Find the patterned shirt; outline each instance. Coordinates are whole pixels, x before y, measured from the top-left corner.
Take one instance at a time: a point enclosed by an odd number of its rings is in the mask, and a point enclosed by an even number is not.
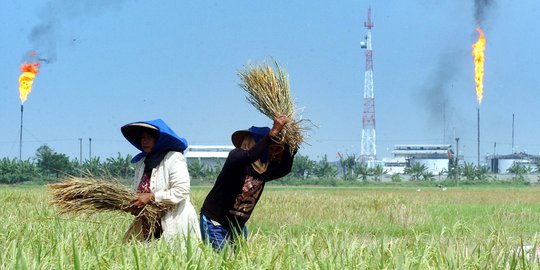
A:
[[[137,189],[137,193],[149,193],[151,192],[150,187],[150,173],[144,173],[141,178],[141,180],[139,184]]]
[[[231,151],[213,187],[207,196],[201,209],[201,213],[206,216],[211,220],[215,221],[225,226],[243,226],[249,219],[264,189],[265,182],[270,181],[285,176],[291,171],[294,155],[289,153],[289,147],[285,146],[284,153],[281,161],[270,161],[266,171],[261,174],[254,170],[251,164],[257,160],[268,147],[270,140],[267,134],[249,150],[245,150],[238,148]]]

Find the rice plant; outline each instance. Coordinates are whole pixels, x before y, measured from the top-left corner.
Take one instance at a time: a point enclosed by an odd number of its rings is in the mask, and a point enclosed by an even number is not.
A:
[[[134,217],[124,211],[111,211],[73,215],[60,213],[57,208],[48,203],[52,196],[45,187],[37,186],[1,186],[0,191],[0,243],[0,269],[540,269],[537,257],[540,225],[540,188],[532,187],[500,189],[495,188],[439,189],[422,188],[420,192],[413,188],[363,187],[354,188],[268,187],[248,224],[249,238],[234,251],[216,253],[207,245],[198,241],[178,239],[168,242],[162,240],[122,243],[123,234]],[[192,187],[191,197],[197,209],[200,205],[210,187]]]
[[[241,80],[240,87],[248,94],[247,99],[255,108],[265,115],[272,119],[281,115],[285,115],[293,121],[286,124],[283,129],[278,138],[279,142],[283,142],[289,145],[291,152],[296,152],[304,141],[304,133],[307,129],[305,123],[308,119],[296,119],[296,109],[291,94],[288,75],[284,69],[275,60],[273,69],[269,64],[247,65],[244,70],[237,73]]]
[[[130,190],[118,183],[91,178],[80,178],[72,177],[62,181],[47,185],[52,195],[51,200],[51,204],[59,208],[60,213],[64,214],[68,213],[72,214],[85,213],[93,214],[105,211],[121,211],[130,213],[134,213],[136,209],[132,206],[131,201],[136,195],[135,191]],[[155,224],[171,206],[165,203],[153,202],[144,206],[136,216],[135,220],[126,233],[125,240],[128,240],[136,234],[135,229],[137,223]],[[149,234],[152,235],[155,229],[152,225]]]

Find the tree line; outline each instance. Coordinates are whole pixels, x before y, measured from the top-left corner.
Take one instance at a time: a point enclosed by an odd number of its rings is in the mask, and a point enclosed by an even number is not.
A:
[[[36,151],[35,157],[25,160],[12,159],[5,157],[0,160],[0,183],[5,184],[10,184],[30,181],[37,182],[47,182],[54,181],[60,178],[73,177],[89,177],[117,179],[125,179],[131,177],[134,173],[134,168],[131,162],[132,156],[128,155],[124,157],[119,153],[114,159],[112,157],[102,160],[98,157],[94,157],[81,162],[76,159],[70,159],[64,154],[55,151],[47,145],[42,145]]]
[[[508,170],[509,180],[503,179],[497,174],[492,174],[488,166],[479,166],[466,162],[458,165],[457,160],[449,160],[448,168],[436,173],[431,172],[425,164],[412,162],[405,167],[403,174],[389,175],[382,164],[376,164],[371,167],[366,162],[361,162],[359,157],[355,155],[340,156],[338,162],[329,162],[326,155],[316,162],[305,155],[296,155],[291,172],[288,176],[274,181],[273,183],[289,185],[341,185],[362,184],[372,182],[382,182],[384,178],[392,182],[398,182],[407,181],[429,183],[436,185],[452,186],[462,184],[491,183],[499,182],[522,183],[528,183],[530,175],[539,171],[519,163],[514,163]],[[194,179],[210,181],[215,180],[221,169],[221,165],[208,166],[197,160],[189,161],[190,176]],[[535,176],[540,179],[539,175]]]
[[[477,166],[471,163],[457,164],[457,160],[450,160],[448,170],[444,170],[436,174],[430,172],[425,164],[416,163],[408,164],[403,174],[388,175],[381,163],[370,167],[366,162],[361,162],[358,156],[354,155],[341,156],[337,162],[330,162],[325,154],[318,162],[304,155],[296,155],[290,175],[273,182],[279,184],[300,185],[305,184],[318,185],[331,185],[374,182],[380,182],[387,178],[392,182],[415,181],[444,183],[446,185],[458,185],[462,183],[494,182],[499,180],[497,174],[491,174],[489,168],[485,166]],[[10,159],[6,157],[0,159],[0,184],[12,184],[30,181],[37,182],[49,182],[68,177],[93,177],[103,179],[114,179],[122,181],[128,181],[134,176],[134,166],[131,162],[132,155],[122,156],[119,152],[116,157],[110,157],[103,160],[97,157],[82,161],[71,159],[64,154],[55,151],[47,145],[42,145],[36,151],[35,157],[27,160]],[[212,183],[221,170],[222,164],[209,166],[198,160],[188,160],[188,168],[191,178],[195,181]],[[530,167],[515,162],[508,171],[511,175],[511,182],[528,182],[528,176],[533,173],[539,173]]]

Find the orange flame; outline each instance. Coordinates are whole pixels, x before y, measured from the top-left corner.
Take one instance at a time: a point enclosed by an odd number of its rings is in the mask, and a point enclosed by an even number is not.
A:
[[[29,64],[27,63],[22,64],[21,69],[22,73],[19,77],[19,83],[20,83],[19,87],[21,104],[23,104],[27,99],[27,95],[31,92],[32,88],[33,81],[35,77],[35,75],[39,72],[38,68],[39,66],[39,62]]]
[[[472,46],[473,48],[472,54],[474,58],[475,70],[476,92],[477,100],[479,105],[481,104],[483,97],[483,88],[484,66],[484,53],[486,42],[483,31],[480,27],[475,28],[479,34],[478,41]]]

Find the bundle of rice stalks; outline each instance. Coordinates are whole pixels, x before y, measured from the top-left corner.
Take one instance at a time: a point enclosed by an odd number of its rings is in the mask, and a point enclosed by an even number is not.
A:
[[[51,204],[59,208],[61,214],[70,213],[84,213],[93,214],[103,211],[120,211],[132,213],[133,207],[130,201],[137,195],[134,192],[116,183],[90,178],[77,178],[73,177],[60,182],[47,185],[52,195]],[[153,202],[145,206],[136,217],[134,223],[141,222],[147,224],[155,224],[172,205]],[[154,233],[155,228],[151,225],[150,230],[150,235]]]
[[[285,143],[289,145],[291,152],[297,151],[304,140],[303,132],[308,129],[302,125],[306,119],[299,120],[295,119],[295,108],[290,91],[288,76],[284,69],[274,60],[275,73],[268,64],[254,66],[250,64],[246,67],[244,71],[240,71],[238,74],[242,81],[239,86],[248,93],[247,100],[259,111],[272,119],[281,115],[286,115],[291,121],[285,125],[279,137],[280,143]]]

